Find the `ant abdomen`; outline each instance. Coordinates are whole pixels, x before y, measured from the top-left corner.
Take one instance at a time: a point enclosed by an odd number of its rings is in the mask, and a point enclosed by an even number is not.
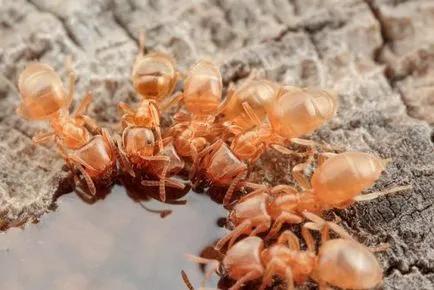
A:
[[[389,160],[383,160],[371,154],[360,152],[346,152],[327,159],[314,173],[311,180],[312,186],[318,199],[325,204],[336,204],[347,201],[360,194],[365,189],[371,186],[380,176],[386,165]]]
[[[375,287],[381,282],[383,277],[382,270],[379,265],[376,258],[368,248],[351,239],[334,239],[326,241],[320,248],[318,255],[319,257],[317,266],[315,270],[315,275],[328,284],[339,287],[343,289],[369,289]]]
[[[21,95],[23,99],[23,103],[19,107],[17,112],[28,119],[35,120],[41,120],[50,119],[53,114],[57,113],[60,109],[69,107],[70,101],[61,80],[57,73],[48,65],[40,63],[31,63],[20,75],[18,84]]]
[[[184,102],[189,112],[190,112],[194,115],[211,115],[215,113],[221,101],[223,85],[222,82],[222,77],[219,68],[213,63],[206,60],[202,60],[197,63],[190,71],[184,82]]]
[[[171,94],[176,86],[177,76],[174,60],[169,55],[156,52],[143,55],[139,55],[133,67],[132,79],[134,88],[138,94],[147,99],[153,99],[159,101],[165,98]]]
[[[337,111],[338,102],[335,94],[326,90],[307,88],[304,89],[292,87],[284,87],[281,93],[273,104],[273,108],[269,113],[269,119],[274,133],[287,138],[293,138],[302,136],[310,133],[319,128],[333,117]]]

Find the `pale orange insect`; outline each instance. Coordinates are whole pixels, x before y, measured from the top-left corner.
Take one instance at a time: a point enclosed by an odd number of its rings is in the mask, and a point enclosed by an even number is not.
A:
[[[321,147],[329,150],[328,146],[317,144],[309,140],[299,139],[298,137],[309,134],[316,129],[322,126],[334,116],[336,112],[338,104],[336,96],[332,93],[326,90],[307,88],[284,87],[279,90],[278,96],[272,99],[271,103],[263,107],[263,114],[267,113],[269,124],[262,125],[256,122],[256,127],[249,131],[243,132],[234,137],[231,144],[231,149],[238,158],[252,164],[270,147],[284,154],[293,154],[295,153],[283,146],[286,142],[315,147]],[[252,119],[259,119],[254,111],[251,111]],[[297,166],[296,170],[303,169]]]
[[[180,74],[176,70],[176,65],[174,59],[167,54],[159,52],[155,52],[144,54],[144,33],[140,33],[139,51],[133,66],[132,75],[132,80],[135,91],[143,99],[135,111],[129,107],[126,103],[122,102],[119,105],[124,112],[123,120],[124,128],[131,126],[135,126],[139,127],[148,128],[156,131],[158,147],[161,151],[163,147],[160,124],[160,112],[165,110],[169,107],[162,104],[162,102],[167,100],[172,94]]]
[[[281,92],[272,105],[272,107],[268,114],[268,118],[273,132],[285,138],[297,138],[311,133],[323,125],[335,115],[338,107],[338,100],[336,94],[328,90],[312,88],[300,88],[287,86],[282,88]]]
[[[259,289],[263,290],[272,283],[274,276],[278,275],[283,278],[288,289],[294,289],[295,285],[301,285],[310,277],[320,285],[320,289],[327,289],[326,285],[330,285],[343,288],[358,289],[372,288],[382,282],[382,271],[375,257],[368,248],[355,241],[345,230],[334,223],[328,222],[309,212],[305,212],[304,217],[311,221],[302,226],[302,234],[306,244],[307,250],[301,250],[299,239],[290,231],[284,231],[273,245],[268,248],[264,248],[264,244],[261,238],[251,236],[239,241],[228,250],[221,263],[229,278],[237,281],[229,290],[238,290],[248,282],[262,278],[262,283]],[[188,255],[187,259],[196,263],[212,265],[206,274],[200,287],[205,287],[207,281],[212,274],[216,272],[220,264],[219,261]],[[317,255],[315,249],[315,242],[309,230],[321,231],[322,235],[320,248]],[[334,230],[341,238],[329,240],[329,229]]]
[[[160,120],[160,112],[168,109],[170,105],[168,101],[176,85],[179,75],[176,68],[174,59],[167,54],[156,52],[144,54],[144,33],[140,33],[139,51],[134,64],[132,74],[133,85],[137,94],[143,98],[137,108],[133,109],[123,102],[118,105],[124,113],[122,117],[122,137],[116,136],[117,142],[121,157],[121,165],[130,175],[135,176],[135,171],[148,174],[159,179],[158,181],[150,180],[143,180],[142,184],[148,186],[159,186],[160,198],[164,202],[166,198],[165,185],[183,188],[184,184],[165,177],[176,174],[183,168],[184,163],[179,157],[169,139],[163,140],[161,135]]]
[[[110,185],[116,170],[116,149],[106,129],[99,129],[89,117],[83,115],[90,103],[92,96],[88,93],[71,117],[68,111],[74,92],[75,75],[71,70],[69,76],[69,92],[66,92],[61,80],[55,71],[48,65],[40,63],[32,63],[21,73],[18,84],[23,102],[17,109],[17,113],[27,119],[34,120],[48,120],[54,131],[40,136],[33,137],[33,142],[38,143],[55,139],[59,151],[73,174],[76,184],[80,183],[76,173],[77,169],[85,180],[89,191],[92,195],[96,194],[95,184],[100,185]],[[95,135],[90,134],[85,125],[94,131]]]
[[[191,68],[184,82],[184,91],[177,96],[177,101],[183,100],[188,113],[179,112],[174,118],[176,122],[172,127],[167,130],[167,135],[173,137],[175,147],[178,153],[184,157],[190,157],[195,160],[199,152],[208,146],[211,139],[213,138],[212,133],[212,127],[222,96],[222,91],[223,87],[221,74],[219,69],[213,62],[206,60],[201,60]]]
[[[258,188],[238,201],[230,212],[229,220],[235,228],[217,243],[216,248],[220,249],[229,241],[229,248],[242,234],[253,235],[270,230],[267,237],[273,237],[281,228],[283,224],[295,224],[303,221],[301,213],[306,210],[320,214],[325,211],[334,208],[345,208],[357,201],[364,201],[374,199],[382,195],[411,188],[411,186],[394,187],[392,190],[361,195],[362,191],[373,185],[389,161],[380,159],[371,154],[359,152],[346,152],[332,157],[325,161],[322,157],[319,166],[314,173],[312,179],[312,188],[307,180],[300,175],[296,175],[301,182],[303,190],[299,191],[289,185],[279,185],[272,188],[257,186]]]

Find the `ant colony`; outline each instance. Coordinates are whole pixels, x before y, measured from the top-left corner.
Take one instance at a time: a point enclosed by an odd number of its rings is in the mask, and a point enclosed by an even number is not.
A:
[[[192,187],[209,186],[224,188],[223,204],[228,210],[228,233],[216,242],[215,249],[221,252],[222,260],[216,260],[185,254],[189,261],[209,265],[201,287],[205,287],[209,277],[217,272],[231,280],[230,290],[241,289],[254,280],[259,290],[271,286],[276,277],[290,289],[309,281],[316,283],[320,288],[367,289],[380,285],[383,278],[382,270],[373,252],[386,249],[386,245],[370,248],[359,243],[336,221],[325,221],[324,214],[336,209],[344,209],[358,202],[368,201],[393,192],[409,189],[411,186],[395,187],[387,191],[361,194],[373,185],[391,160],[380,158],[370,153],[350,152],[304,138],[325,124],[335,116],[338,108],[338,97],[335,92],[324,89],[284,86],[272,81],[260,79],[253,73],[235,89],[231,83],[225,91],[219,67],[210,60],[200,60],[185,75],[177,71],[175,60],[167,54],[156,52],[144,54],[144,34],[140,38],[140,49],[133,66],[132,83],[140,102],[134,106],[121,102],[118,107],[122,113],[118,130],[110,133],[85,114],[92,100],[92,94],[87,92],[73,113],[68,112],[73,99],[76,78],[70,60],[65,63],[70,77],[66,90],[58,74],[46,63],[30,63],[21,74],[18,83],[22,101],[16,113],[29,120],[44,120],[49,122],[51,131],[32,138],[35,143],[54,142],[74,179],[76,192],[92,197],[97,196],[98,189],[111,186],[119,175],[128,176],[144,186],[157,186],[161,202],[166,200],[166,187],[182,189],[186,184],[173,177],[181,172],[186,172]],[[273,150],[297,161],[290,174],[294,184],[278,184],[271,186],[249,181],[249,174],[259,158],[269,150]],[[171,126],[162,130],[159,116],[174,108],[178,107]],[[188,287],[193,288],[184,271],[181,275]],[[175,92],[178,82],[183,78],[183,90]]]

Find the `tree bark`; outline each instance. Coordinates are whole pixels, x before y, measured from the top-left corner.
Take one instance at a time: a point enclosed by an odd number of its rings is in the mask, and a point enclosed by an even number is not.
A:
[[[386,241],[393,246],[378,256],[385,271],[385,289],[433,289],[434,279],[434,206],[434,159],[432,126],[434,122],[434,1],[358,0],[327,1],[311,0],[238,1],[234,0],[180,1],[99,0],[95,1],[0,0],[0,201],[0,226],[15,225],[38,217],[48,211],[56,195],[65,190],[67,173],[62,171],[63,161],[52,147],[34,145],[30,138],[46,128],[44,123],[23,120],[14,113],[20,98],[17,88],[17,77],[27,63],[36,59],[52,65],[66,81],[64,57],[72,54],[78,78],[75,104],[88,89],[96,94],[89,114],[104,126],[111,126],[119,121],[116,104],[122,101],[132,103],[137,102],[130,83],[131,67],[136,54],[139,31],[146,30],[146,49],[166,51],[176,58],[180,70],[185,72],[198,59],[208,57],[218,62],[222,67],[225,83],[239,83],[255,68],[264,77],[287,85],[324,87],[336,90],[341,101],[337,117],[314,135],[314,139],[350,149],[371,152],[394,160],[373,189],[380,190],[398,185],[413,184],[413,191],[384,197],[336,212],[343,220],[343,225],[364,244],[373,246]],[[289,182],[290,161],[270,151],[259,161],[253,178],[271,183]]]

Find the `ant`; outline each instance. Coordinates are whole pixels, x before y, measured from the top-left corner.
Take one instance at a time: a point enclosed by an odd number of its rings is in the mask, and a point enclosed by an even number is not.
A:
[[[159,178],[159,181],[143,180],[142,184],[148,186],[159,186],[160,198],[163,202],[166,198],[165,184],[183,189],[183,184],[173,180],[166,179],[166,175],[175,175],[184,167],[184,163],[174,149],[171,138],[163,140],[161,135],[160,122],[160,111],[166,110],[170,106],[161,104],[172,94],[180,74],[175,70],[175,61],[169,55],[157,52],[144,54],[144,33],[141,32],[139,42],[139,51],[133,67],[132,78],[135,90],[143,99],[137,108],[133,109],[123,102],[118,105],[124,113],[122,117],[122,137],[118,135],[115,137],[120,154],[120,161],[122,166],[131,176],[135,177],[134,169],[138,169]]]
[[[368,188],[379,178],[381,173],[390,159],[382,160],[368,153],[356,152],[347,152],[337,155],[325,154],[320,159],[318,167],[312,177],[312,188],[306,178],[301,184],[302,192],[288,185],[278,185],[271,188],[259,188],[240,199],[230,212],[229,219],[235,228],[215,245],[217,250],[221,249],[229,240],[229,248],[242,234],[255,235],[269,231],[267,239],[276,235],[284,224],[298,224],[304,220],[299,214],[306,210],[320,214],[333,208],[343,209],[348,207],[357,201],[364,201],[371,200],[383,195],[411,188],[411,186],[396,187],[388,191],[360,195],[362,191]]]
[[[201,60],[191,68],[184,82],[184,92],[178,94],[173,102],[183,101],[189,113],[183,112],[179,112],[174,116],[175,124],[166,131],[167,135],[173,137],[174,145],[178,154],[184,157],[190,157],[195,162],[199,152],[208,146],[212,133],[212,126],[221,101],[223,88],[222,77],[219,69],[215,64],[208,60]]]
[[[294,289],[294,285],[302,285],[309,277],[318,282],[320,289],[326,289],[327,285],[345,288],[357,289],[374,287],[382,281],[382,270],[370,249],[357,242],[342,228],[335,223],[326,221],[312,213],[306,211],[302,214],[310,221],[302,226],[302,234],[307,250],[301,250],[299,238],[289,230],[283,232],[274,244],[267,248],[264,247],[264,242],[260,237],[251,236],[239,241],[228,250],[221,263],[228,277],[237,282],[228,290],[239,290],[245,283],[262,278],[260,290],[264,290],[267,286],[271,284],[275,275],[284,278],[288,289]],[[220,264],[217,260],[207,259],[186,254],[187,259],[196,263],[213,265],[205,275],[200,287],[205,287],[206,283],[210,276],[218,270]],[[321,245],[317,254],[315,251],[315,243],[310,230],[321,231]],[[336,239],[329,239],[329,232],[330,228],[341,237]],[[355,254],[358,259],[353,259]]]
[[[76,187],[81,182],[76,173],[77,169],[85,181],[91,196],[96,196],[96,185],[110,185],[116,172],[117,153],[116,148],[107,130],[99,128],[93,120],[84,114],[91,102],[93,96],[88,92],[71,116],[68,111],[74,94],[76,76],[71,67],[70,59],[67,57],[67,67],[69,71],[69,92],[66,91],[59,76],[49,65],[41,63],[33,63],[28,65],[20,75],[18,84],[20,93],[24,101],[17,109],[17,114],[29,120],[48,120],[54,131],[42,135],[31,138],[36,144],[48,141],[55,141],[59,152],[64,159],[74,178]],[[94,133],[90,134],[89,129]]]
[[[231,148],[237,157],[252,164],[270,147],[284,154],[296,154],[282,145],[288,140],[292,143],[304,146],[317,147],[329,150],[331,149],[327,146],[308,140],[301,139],[297,137],[309,134],[313,131],[321,126],[335,115],[338,104],[336,96],[332,93],[326,90],[309,88],[304,89],[286,86],[281,88],[277,97],[273,99],[270,106],[266,110],[269,122],[269,124],[261,124],[254,111],[250,112],[252,116],[251,120],[256,120],[255,127],[250,130],[237,135],[232,139]],[[305,168],[297,167],[295,170],[299,172]]]

